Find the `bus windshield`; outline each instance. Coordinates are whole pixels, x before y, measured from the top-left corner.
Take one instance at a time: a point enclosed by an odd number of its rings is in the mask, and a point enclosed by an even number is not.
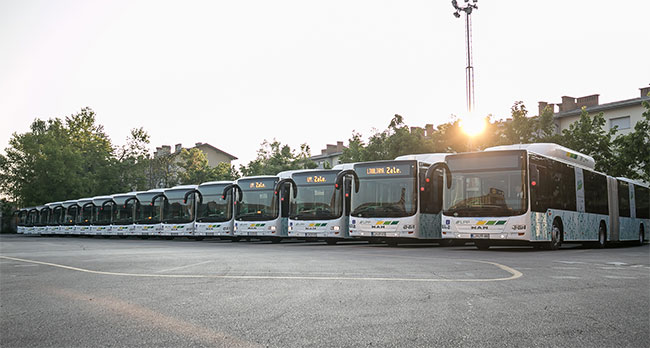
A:
[[[139,202],[136,209],[136,223],[143,224],[156,224],[161,222],[161,208],[163,197],[159,197],[152,203],[152,198],[161,192],[156,192],[154,193],[145,193],[137,196]]]
[[[48,222],[49,225],[60,225],[62,222],[64,210],[65,209],[61,206],[56,206],[56,207],[52,209]]]
[[[76,221],[78,212],[79,209],[77,205],[71,205],[73,206],[68,206],[65,212],[65,215],[63,224],[66,225],[74,225]]]
[[[392,161],[390,162],[357,164],[354,168],[359,177],[360,183],[359,191],[352,196],[352,210],[351,215],[355,217],[404,217],[414,215],[417,210],[417,178],[416,161]]]
[[[260,221],[273,220],[277,218],[279,214],[279,208],[277,200],[277,195],[274,194],[274,186],[279,179],[275,178],[257,179],[243,180],[239,182],[243,195],[241,202],[238,206],[237,215],[237,219],[245,221]]]
[[[452,184],[450,189],[444,188],[443,214],[464,217],[498,217],[520,215],[525,213],[527,209],[525,170],[525,151],[511,151],[488,152],[454,155],[446,157],[452,176]]]
[[[41,226],[45,226],[48,225],[49,218],[51,211],[51,209],[49,208],[45,208],[40,211],[39,218],[37,225]]]
[[[127,199],[131,198],[133,196],[127,196],[123,197],[122,196],[116,197],[114,199],[116,203],[113,207],[113,214],[112,223],[118,225],[126,225],[134,223],[134,210],[136,203],[136,199],[130,199],[127,203]]]
[[[93,223],[99,225],[107,225],[111,223],[112,207],[112,202],[111,204],[107,204],[99,206],[100,205],[93,205]]]
[[[170,190],[165,192],[165,198],[163,208],[163,215],[162,222],[167,223],[188,223],[194,221],[194,194],[189,194],[186,201],[184,201],[185,194],[194,190],[192,189],[183,189],[181,190]]]
[[[78,219],[77,221],[79,225],[89,225],[92,221],[93,206],[92,204],[86,205],[84,204],[78,215]]]
[[[303,220],[318,220],[335,219],[341,217],[343,211],[342,198],[343,190],[335,188],[335,182],[338,171],[320,172],[302,173],[294,174],[293,178],[297,185],[298,189],[297,196],[291,200],[290,215],[290,219]]]
[[[202,222],[224,222],[232,219],[232,190],[229,191],[224,200],[222,197],[223,189],[227,186],[223,183],[218,185],[210,185],[202,186],[198,188],[202,195],[202,199],[201,204],[198,205],[197,216],[197,221]]]

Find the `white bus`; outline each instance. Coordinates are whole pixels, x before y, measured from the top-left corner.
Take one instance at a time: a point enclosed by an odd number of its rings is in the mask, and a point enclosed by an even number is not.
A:
[[[38,213],[34,225],[33,230],[33,234],[37,234],[43,236],[47,236],[47,225],[49,218],[50,208],[46,205],[36,207]]]
[[[17,233],[20,234],[24,234],[28,215],[29,209],[25,208],[22,208],[18,210],[14,213],[16,214],[18,219],[16,225]]]
[[[24,231],[24,234],[28,235],[35,234],[36,234],[36,226],[38,222],[39,215],[39,211],[38,207],[30,207],[28,208],[27,209],[27,213]]]
[[[481,152],[448,155],[447,160],[452,184],[444,187],[443,238],[472,240],[479,249],[486,249],[493,245],[528,245],[557,249],[565,242],[589,243],[602,247],[608,242],[627,241],[643,241],[649,222],[650,209],[648,187],[622,179],[617,179],[595,171],[593,158],[558,145],[541,143],[493,147]]]
[[[64,220],[65,216],[65,209],[63,206],[63,202],[54,202],[46,204],[51,210],[50,211],[49,217],[47,225],[47,233],[53,235],[58,235],[62,234],[62,224]]]
[[[288,236],[288,225],[290,190],[289,184],[296,185],[291,178],[281,178],[277,176],[257,176],[253,177],[246,177],[238,179],[234,185],[241,191],[242,195],[236,205],[235,222],[235,236],[239,237],[252,238],[263,240],[269,240],[275,243],[280,242],[281,238]]]
[[[197,239],[209,236],[213,236],[225,239],[238,240],[234,235],[234,201],[235,193],[229,188],[233,188],[231,181],[214,181],[200,184],[196,189],[198,196],[195,229],[195,234]],[[225,188],[228,188],[225,195],[223,193]]]
[[[441,201],[439,185],[442,180],[431,180],[439,167],[444,166],[445,157],[450,154],[418,154],[401,156],[389,161],[379,161],[337,165],[333,169],[353,169],[359,180],[351,199],[350,228],[350,236],[371,241],[384,241],[391,246],[403,242],[420,240],[441,241]]]
[[[114,203],[112,197],[113,196],[97,196],[92,198],[92,216],[90,228],[90,234],[108,237],[115,234],[112,228],[112,211]]]
[[[113,215],[111,221],[112,228],[111,230],[112,234],[120,236],[123,238],[130,235],[134,235],[135,231],[136,208],[138,204],[136,195],[138,192],[115,194],[111,196],[113,201]]]
[[[77,204],[77,200],[67,200],[62,203],[64,210],[64,219],[62,223],[60,228],[61,234],[68,235],[75,235],[76,233],[75,225],[77,220],[77,216],[79,213],[79,205]]]
[[[164,196],[163,198],[164,189],[152,189],[150,190],[136,193],[136,198],[138,202],[136,206],[136,214],[135,227],[132,234],[139,236],[160,236],[162,233],[162,223],[161,219]]]
[[[166,189],[158,196],[153,197],[154,200],[160,197],[163,199],[161,220],[162,222],[162,230],[161,235],[169,237],[183,236],[190,237],[194,237],[195,225],[195,196],[197,185],[181,185]]]
[[[78,235],[91,235],[91,230],[90,226],[92,221],[93,211],[93,203],[92,198],[85,198],[77,200],[77,205],[80,207],[77,216],[75,227],[75,233]]]
[[[349,237],[350,198],[352,187],[352,180],[356,180],[358,189],[358,178],[353,170],[341,170],[337,169],[327,170],[312,169],[314,170],[300,170],[283,172],[278,175],[290,175],[296,185],[297,193],[291,198],[290,205],[288,236],[308,240],[325,240],[327,244],[334,244]]]

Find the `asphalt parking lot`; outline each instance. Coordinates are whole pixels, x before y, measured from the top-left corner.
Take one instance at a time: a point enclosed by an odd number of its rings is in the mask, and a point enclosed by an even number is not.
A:
[[[496,248],[481,252],[472,246],[442,248],[434,245],[392,246],[358,243],[330,246],[323,243],[282,243],[170,240],[74,238],[4,235],[0,237],[0,347],[166,346],[171,347],[215,346],[228,347],[269,346],[276,347],[331,346],[552,347],[649,347],[650,343],[650,249],[648,245],[593,249],[567,247],[555,252],[525,248]]]

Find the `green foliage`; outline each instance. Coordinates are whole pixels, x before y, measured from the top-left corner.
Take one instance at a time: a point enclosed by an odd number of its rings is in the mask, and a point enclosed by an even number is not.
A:
[[[150,142],[148,133],[141,127],[136,129],[132,129],[125,145],[115,149],[115,164],[118,168],[118,172],[119,186],[125,191],[141,191],[151,188],[149,181],[149,172],[151,157],[149,153],[148,146]]]
[[[204,182],[222,180],[227,180],[231,181],[237,179],[238,174],[234,167],[229,164],[230,163],[221,162],[215,167],[210,167],[206,156],[200,149],[196,148],[190,149],[183,149],[180,155],[180,161],[178,177],[181,184],[199,184]]]
[[[635,124],[634,131],[627,134],[618,136],[614,141],[615,160],[608,174],[642,180],[646,182],[650,182],[650,103],[644,100],[642,104],[646,110],[642,115],[642,119]]]
[[[602,112],[593,116],[590,115],[583,106],[579,120],[573,123],[566,129],[562,131],[562,136],[559,143],[573,150],[592,156],[596,162],[596,170],[608,173],[612,166],[614,159],[612,147],[612,139],[616,132],[616,128],[605,132],[604,127],[606,123]]]
[[[83,108],[79,113],[66,117],[64,122],[58,118],[45,121],[36,119],[30,127],[30,131],[23,134],[14,133],[5,151],[6,155],[0,155],[0,190],[20,206],[27,206],[68,199],[72,197],[87,197],[95,195],[114,193],[119,187],[112,155],[111,143],[102,126],[95,124],[95,115],[91,108]]]
[[[266,139],[262,143],[255,160],[249,162],[247,166],[240,166],[240,170],[243,176],[268,175],[275,175],[279,172],[287,170],[302,169],[311,169],[317,166],[313,161],[309,160],[310,154],[310,149],[308,145],[302,144],[298,153],[291,149],[289,145],[284,145],[275,139],[270,144]]]

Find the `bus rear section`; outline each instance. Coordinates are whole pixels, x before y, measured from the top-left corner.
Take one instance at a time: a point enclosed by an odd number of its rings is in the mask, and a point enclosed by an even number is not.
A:
[[[278,242],[284,237],[288,237],[288,224],[289,208],[290,186],[279,182],[283,180],[287,180],[291,178],[281,178],[277,176],[242,177],[235,182],[237,186],[243,195],[236,205],[235,226],[235,236],[242,238],[266,240]]]
[[[213,237],[218,237],[221,239],[236,239],[234,235],[234,198],[236,194],[234,189],[233,182],[229,181],[214,181],[200,184],[197,188],[198,193],[197,210],[196,215],[195,232],[196,238]]]
[[[302,170],[287,172],[296,184],[296,195],[291,197],[289,219],[288,236],[310,241],[323,240],[330,244],[335,244],[339,241],[349,238],[349,218],[352,181],[356,174],[351,170],[346,171],[338,169],[326,170],[319,170]]]

